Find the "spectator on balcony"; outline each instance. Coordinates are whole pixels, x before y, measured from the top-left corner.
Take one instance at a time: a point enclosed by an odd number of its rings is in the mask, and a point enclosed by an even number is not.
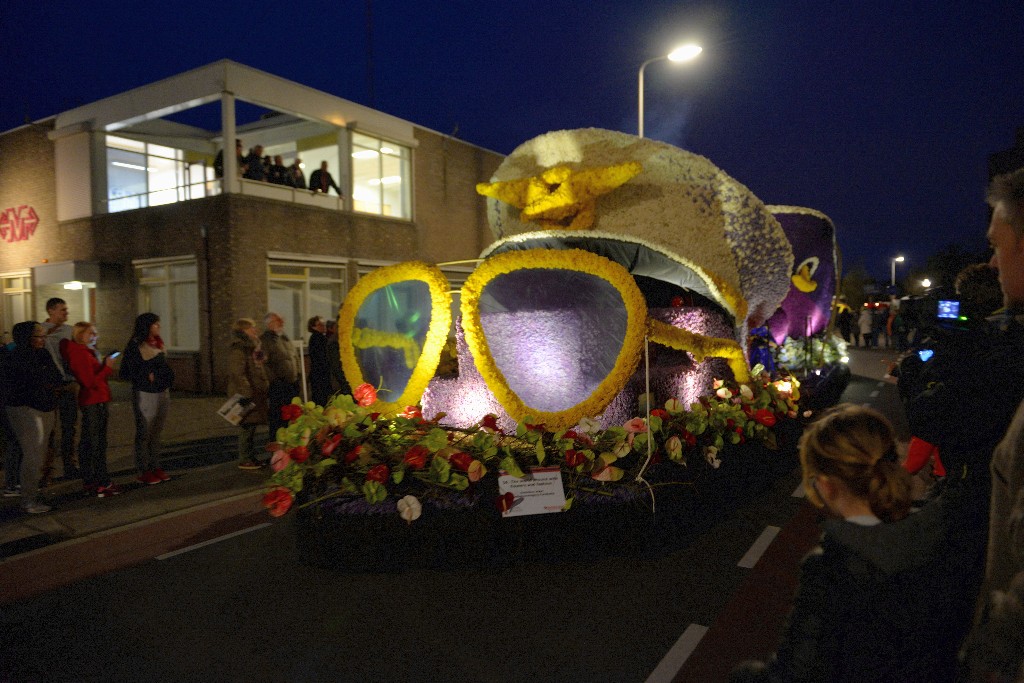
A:
[[[333,188],[340,198],[343,194],[328,171],[328,163],[325,159],[321,164],[320,168],[312,173],[310,177],[309,189],[315,192],[329,193],[329,189]]]
[[[252,180],[266,181],[266,175],[262,160],[263,147],[260,145],[255,145],[250,151],[249,155],[245,157],[244,164],[245,170],[243,174],[244,178]]]
[[[244,173],[245,157],[243,154],[243,147],[240,139],[236,139],[235,144],[235,149],[239,176]],[[218,178],[223,178],[224,160],[224,151],[222,148],[217,154],[214,163],[215,176]]]
[[[296,158],[293,164],[288,169],[288,184],[297,189],[306,189],[308,188],[303,170],[302,169],[302,163],[301,159]]]
[[[281,155],[276,155],[273,159],[273,163],[269,166],[268,180],[271,184],[288,185],[289,181],[288,175],[290,170],[283,165],[283,160]]]

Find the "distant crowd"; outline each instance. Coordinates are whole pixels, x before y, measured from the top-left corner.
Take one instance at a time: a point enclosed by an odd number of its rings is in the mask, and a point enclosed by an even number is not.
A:
[[[328,161],[322,161],[319,168],[310,175],[308,185],[304,173],[302,160],[297,157],[291,165],[285,167],[282,155],[269,156],[263,154],[263,145],[256,145],[249,150],[248,154],[243,154],[243,146],[240,140],[236,140],[236,151],[238,173],[242,178],[317,192],[327,194],[332,188],[339,197],[344,196],[328,170]],[[223,150],[217,154],[214,164],[216,177],[222,178],[224,173]]]

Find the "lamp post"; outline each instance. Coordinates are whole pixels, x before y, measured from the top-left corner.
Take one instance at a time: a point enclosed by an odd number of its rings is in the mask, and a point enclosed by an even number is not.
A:
[[[675,49],[667,55],[655,57],[647,60],[642,63],[639,69],[638,78],[638,137],[644,138],[644,70],[650,64],[657,61],[666,60],[679,63],[689,61],[695,58],[702,52],[702,48],[695,44],[687,44]]]
[[[901,255],[891,259],[891,286],[895,287],[896,283],[896,263],[901,263],[905,261],[905,257]]]

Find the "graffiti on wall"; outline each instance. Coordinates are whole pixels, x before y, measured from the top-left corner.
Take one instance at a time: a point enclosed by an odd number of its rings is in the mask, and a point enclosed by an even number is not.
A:
[[[29,239],[34,233],[39,221],[37,213],[32,206],[26,205],[8,208],[0,212],[0,239],[9,242],[15,242]]]

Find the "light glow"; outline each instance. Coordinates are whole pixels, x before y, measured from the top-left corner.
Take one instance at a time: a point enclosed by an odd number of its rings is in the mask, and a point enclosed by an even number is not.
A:
[[[79,290],[83,289],[83,284],[79,281],[73,281],[64,283],[63,288],[66,290]]]
[[[689,61],[697,57],[702,51],[702,47],[695,44],[687,44],[674,49],[667,57],[667,59],[674,62],[682,62]]]

